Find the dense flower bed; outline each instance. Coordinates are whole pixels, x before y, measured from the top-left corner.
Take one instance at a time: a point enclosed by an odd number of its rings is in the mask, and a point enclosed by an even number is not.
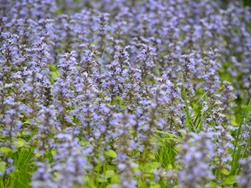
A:
[[[63,1],[45,0],[0,0],[0,172],[0,187],[23,188],[27,187],[42,188],[87,188],[104,187],[123,188],[144,187],[159,188],[170,187],[191,188],[214,187],[251,187],[251,125],[250,121],[251,107],[250,99],[251,93],[251,11],[236,1],[229,2],[206,0],[128,0],[79,1],[67,0]]]

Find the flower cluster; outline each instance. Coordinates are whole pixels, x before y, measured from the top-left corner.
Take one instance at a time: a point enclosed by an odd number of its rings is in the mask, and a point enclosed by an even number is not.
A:
[[[246,158],[248,159],[242,159],[240,162],[243,168],[242,169],[240,175],[236,178],[238,178],[239,185],[244,188],[249,187],[251,186],[250,176],[251,172],[251,168],[250,163],[251,157]]]
[[[179,174],[179,182],[180,187],[195,188],[203,186],[208,187],[209,180],[214,178],[210,164],[215,154],[214,144],[213,143],[210,139],[210,137],[214,137],[212,133],[208,133],[202,132],[198,134],[192,134],[186,138],[184,143],[183,143],[182,147],[184,151],[183,155],[181,157],[182,168]]]

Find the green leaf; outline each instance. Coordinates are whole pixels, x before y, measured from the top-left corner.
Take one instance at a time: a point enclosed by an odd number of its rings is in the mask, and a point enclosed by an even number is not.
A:
[[[26,142],[26,141],[20,138],[19,138],[14,141],[14,145],[18,148],[25,146]]]
[[[125,101],[119,96],[115,96],[112,101],[112,104],[115,105],[119,105],[122,110],[125,108]]]
[[[64,9],[62,8],[60,9],[59,9],[55,11],[55,15],[59,15],[63,13],[64,11]]]
[[[214,188],[218,187],[219,184],[217,182],[213,181],[212,180],[209,184],[209,186],[210,188]]]
[[[8,154],[12,152],[13,150],[11,148],[7,147],[0,147],[0,152],[5,153],[3,154]]]
[[[235,176],[230,176],[225,179],[224,180],[220,185],[232,185],[236,183],[236,181]]]
[[[41,155],[41,153],[40,152],[36,152],[34,155],[35,158],[39,158]]]
[[[120,182],[120,179],[118,175],[116,174],[114,174],[111,178],[111,180],[110,180],[112,184],[116,184]]]
[[[150,188],[160,188],[162,187],[158,184],[154,182],[152,182],[150,186]]]
[[[97,180],[98,182],[103,183],[107,182],[107,179],[104,177],[98,177]]]
[[[117,156],[116,152],[112,150],[107,150],[106,152],[105,150],[105,154],[104,152],[105,156],[113,158],[116,158]]]
[[[98,45],[98,43],[97,42],[93,42],[89,44],[91,45],[90,46],[94,47]]]
[[[6,166],[6,162],[2,161],[0,161],[0,175],[1,175],[5,172]]]
[[[144,172],[148,173],[152,173],[153,171],[161,166],[159,162],[148,162],[150,163],[145,163],[143,167]]]
[[[230,173],[230,171],[225,168],[224,168],[220,170],[221,173],[225,175],[229,175]]]
[[[30,119],[26,119],[23,123],[23,125],[28,125],[30,123]]]
[[[182,97],[185,102],[185,114],[186,124],[190,131],[193,131],[192,122],[192,118],[189,108],[189,102],[187,98],[187,89],[184,87],[182,87]]]
[[[105,177],[108,178],[110,178],[114,176],[115,172],[112,170],[107,170],[105,173]]]
[[[162,134],[166,137],[161,137],[161,139],[166,139],[175,141],[180,142],[182,141],[181,137],[178,136],[168,132],[166,131],[156,130],[155,129],[156,133]]]
[[[83,140],[78,143],[82,146],[85,146],[90,144],[91,143],[85,140]]]
[[[60,76],[60,73],[58,72],[58,68],[53,64],[50,63],[48,64],[50,69],[50,73],[48,75],[49,79],[52,85],[53,84],[54,84],[56,78]]]

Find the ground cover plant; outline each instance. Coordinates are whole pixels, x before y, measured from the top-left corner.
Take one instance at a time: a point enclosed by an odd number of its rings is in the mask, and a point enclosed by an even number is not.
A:
[[[197,0],[60,0],[0,0],[0,188],[7,188],[146,188],[181,188],[228,187],[251,188],[251,13],[247,1]]]

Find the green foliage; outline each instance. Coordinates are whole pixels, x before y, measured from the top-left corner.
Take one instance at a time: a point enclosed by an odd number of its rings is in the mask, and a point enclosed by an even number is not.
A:
[[[234,123],[238,128],[237,130],[233,132],[234,140],[234,148],[232,152],[232,156],[233,158],[231,166],[231,174],[235,175],[238,174],[240,168],[239,159],[243,157],[248,154],[249,151],[250,153],[250,145],[246,145],[243,146],[241,143],[242,139],[241,136],[240,136],[243,130],[242,128],[246,122],[249,117],[251,117],[251,99],[247,105],[243,105],[241,104],[239,105],[235,108]],[[249,133],[249,141],[248,143],[250,144],[251,138],[251,133]]]
[[[223,186],[227,186],[234,185],[236,183],[236,179],[235,176],[228,176],[228,177],[224,179],[224,181],[219,185]]]
[[[2,161],[0,161],[0,174],[4,174],[4,173],[6,169],[6,162]]]
[[[113,96],[112,103],[111,101],[112,105],[118,105],[121,109],[121,110],[125,109],[125,101],[119,96],[115,96],[114,98]]]
[[[30,187],[31,177],[35,167],[33,160],[33,152],[31,148],[21,147],[16,151],[14,152],[10,155],[9,156],[13,158],[14,162],[13,162],[15,169],[9,174],[5,174],[1,177],[0,178],[0,183],[1,187],[16,188],[28,188]],[[5,162],[2,161],[0,164],[0,171],[2,172],[6,166]]]
[[[105,156],[112,158],[116,158],[117,156],[116,152],[112,150],[107,150],[106,152],[105,150],[105,154],[104,152]]]
[[[49,73],[48,77],[52,85],[53,84],[54,84],[56,78],[60,76],[59,71],[58,73],[58,68],[53,64],[49,63],[48,65],[50,69],[50,73]]]
[[[192,122],[192,118],[191,113],[189,109],[189,102],[187,98],[187,91],[186,87],[183,86],[182,89],[182,95],[183,99],[185,102],[185,111],[186,127],[191,131],[195,130],[193,128]]]
[[[156,160],[160,163],[162,167],[166,169],[170,169],[175,168],[175,161],[177,153],[177,143],[181,142],[181,137],[179,137],[173,134],[167,132],[161,131],[157,131],[158,135],[157,138],[158,142],[158,147],[156,152],[155,155]]]
[[[243,5],[246,6],[247,6],[251,7],[251,1],[249,0],[242,0]]]

